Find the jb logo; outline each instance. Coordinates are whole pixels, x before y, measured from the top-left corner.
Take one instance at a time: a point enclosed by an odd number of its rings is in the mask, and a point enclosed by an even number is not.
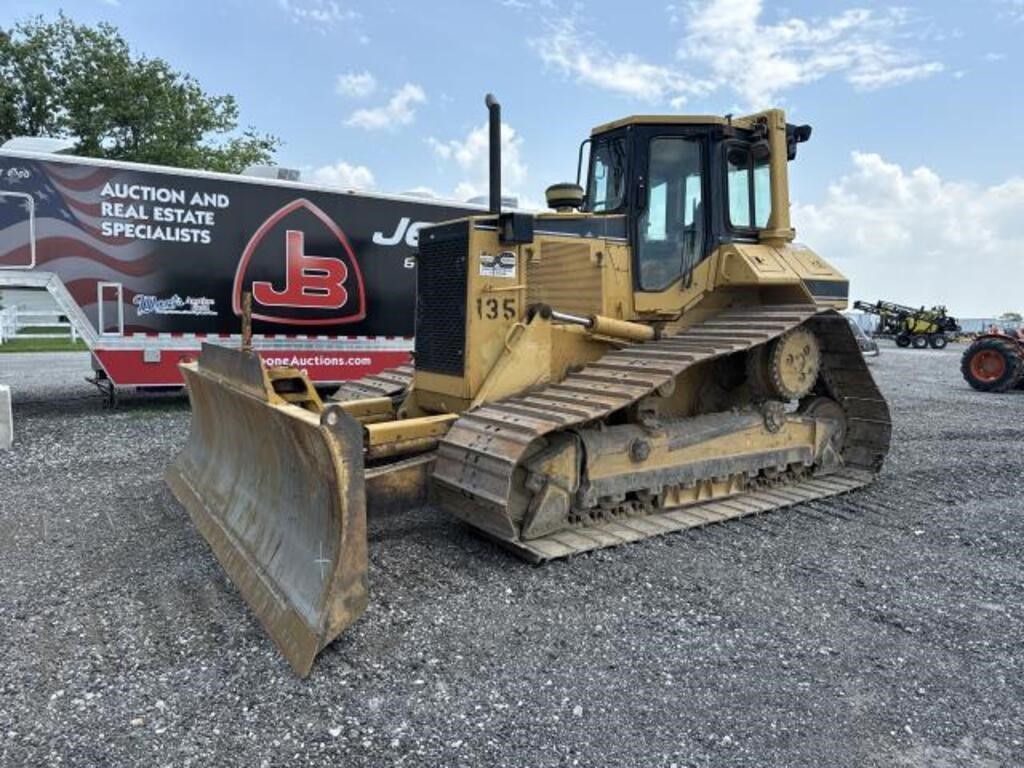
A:
[[[241,316],[241,298],[244,291],[251,291],[253,302],[252,319],[288,325],[325,326],[362,321],[366,316],[365,288],[358,261],[341,227],[322,210],[307,199],[296,199],[272,214],[261,224],[244,249],[236,271],[232,300],[234,314]]]
[[[271,282],[260,281],[252,283],[252,294],[255,301],[265,306],[328,309],[339,309],[347,303],[348,291],[343,286],[348,276],[348,269],[340,259],[307,255],[304,249],[304,235],[302,231],[288,230],[286,234],[286,274],[284,290],[276,290]]]

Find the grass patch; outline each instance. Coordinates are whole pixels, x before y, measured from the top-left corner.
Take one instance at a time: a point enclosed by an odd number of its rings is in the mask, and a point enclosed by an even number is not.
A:
[[[59,327],[35,326],[27,326],[19,329],[17,333],[25,335],[40,335],[62,333],[66,330]]]
[[[21,338],[10,340],[0,346],[0,353],[47,352],[88,351],[88,347],[83,340],[79,340],[72,342],[70,338],[62,339],[42,339]]]

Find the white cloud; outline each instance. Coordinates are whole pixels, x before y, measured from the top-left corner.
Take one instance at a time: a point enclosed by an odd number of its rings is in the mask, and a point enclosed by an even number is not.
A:
[[[455,187],[454,198],[461,200],[487,194],[489,181],[489,135],[487,122],[471,130],[463,139],[443,141],[431,137],[426,140],[435,154],[443,163],[453,166],[462,177]],[[503,122],[501,126],[502,182],[502,194],[519,196],[527,179],[528,170],[523,158],[522,148],[523,140],[511,126]]]
[[[1024,22],[1024,0],[996,0],[996,2],[1002,9],[999,15],[1002,18],[1008,18],[1015,23]]]
[[[498,4],[503,7],[518,11],[543,10],[551,10],[555,8],[555,0],[498,0]]]
[[[550,22],[547,36],[531,41],[531,45],[546,65],[574,78],[577,82],[611,92],[648,101],[661,101],[667,98],[677,98],[695,90],[703,90],[702,84],[689,82],[680,74],[667,67],[649,63],[632,53],[615,53],[590,34],[580,31],[574,19],[567,18]]]
[[[955,316],[992,316],[1024,305],[1024,297],[1015,278],[1024,248],[1024,233],[1019,226],[1024,217],[1024,177],[1015,177],[991,187],[945,180],[926,167],[907,170],[872,153],[852,153],[852,169],[830,188],[821,204],[793,205],[793,218],[799,237],[851,278],[851,298],[870,300],[886,299],[913,305],[946,304]]]
[[[332,26],[340,22],[359,18],[361,14],[350,9],[345,8],[334,0],[278,0],[278,4],[281,9],[287,12],[295,23],[310,23],[322,26]]]
[[[310,173],[311,179],[315,183],[349,189],[369,189],[373,187],[375,179],[370,169],[362,165],[352,165],[344,161],[338,161],[336,164],[319,167]]]
[[[678,51],[680,60],[706,70],[716,88],[731,88],[753,106],[764,106],[776,101],[779,93],[833,74],[840,74],[857,89],[870,90],[894,85],[929,76],[944,69],[940,62],[920,60],[907,42],[910,20],[905,11],[895,9],[882,13],[860,8],[851,9],[830,17],[818,19],[789,18],[773,24],[762,24],[763,0],[711,0],[692,4],[686,32]]]
[[[683,27],[674,61],[662,63],[648,61],[632,52],[616,52],[579,27],[574,17],[550,22],[546,34],[530,43],[546,65],[584,84],[615,93],[653,102],[668,102],[678,109],[689,97],[720,91],[735,92],[752,108],[773,104],[781,93],[831,75],[841,75],[857,90],[874,90],[928,77],[943,70],[941,62],[926,60],[914,51],[913,43],[924,33],[916,32],[912,18],[900,8],[881,12],[855,8],[827,18],[811,19],[791,17],[770,25],[762,22],[763,0],[691,0],[684,10],[681,4],[668,5],[669,24]]]
[[[349,125],[363,128],[369,130],[393,130],[402,125],[407,125],[413,122],[416,113],[415,106],[426,102],[426,95],[421,87],[412,83],[407,83],[393,93],[391,98],[385,105],[370,109],[360,109],[355,111],[346,122]]]
[[[915,80],[921,79],[945,70],[945,66],[938,62],[928,62],[919,64],[900,66],[887,66],[883,64],[850,73],[847,79],[853,84],[863,90],[873,90],[897,85]],[[954,75],[959,78],[963,74],[958,72]]]
[[[376,78],[368,71],[358,72],[350,72],[338,75],[336,81],[336,91],[339,95],[356,97],[360,98],[368,96],[374,92],[377,86]]]

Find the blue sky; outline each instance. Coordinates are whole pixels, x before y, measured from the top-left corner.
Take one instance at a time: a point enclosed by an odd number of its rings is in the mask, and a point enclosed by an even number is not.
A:
[[[578,143],[596,124],[631,113],[738,113],[756,107],[781,104],[795,121],[812,123],[815,132],[791,171],[795,222],[801,238],[850,275],[856,298],[890,298],[917,304],[943,303],[968,316],[1024,307],[1016,276],[1024,249],[1024,169],[1006,134],[1024,118],[1024,92],[1013,72],[1021,67],[1020,43],[1024,35],[1024,0],[911,0],[895,5],[863,0],[828,2],[749,0],[665,0],[647,3],[493,0],[466,2],[358,2],[354,0],[182,0],[172,3],[137,0],[70,0],[62,4],[6,0],[0,24],[37,14],[52,15],[60,7],[79,22],[114,22],[138,53],[161,57],[196,76],[208,91],[234,93],[242,107],[242,122],[276,134],[286,142],[277,159],[284,165],[302,168],[306,177],[393,192],[425,187],[443,196],[462,196],[485,189],[484,92],[493,90],[504,104],[507,186],[528,203],[542,200],[545,185],[574,176]]]

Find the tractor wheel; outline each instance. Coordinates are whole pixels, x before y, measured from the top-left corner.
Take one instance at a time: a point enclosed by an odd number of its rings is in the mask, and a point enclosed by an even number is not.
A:
[[[922,349],[927,348],[929,341],[927,336],[923,334],[916,334],[911,337],[911,344],[914,349]]]
[[[944,349],[947,345],[948,341],[945,335],[941,333],[936,333],[929,336],[928,341],[931,347],[932,348],[938,350]]]
[[[1007,339],[987,337],[974,342],[965,352],[961,361],[961,371],[966,381],[976,390],[988,392],[1004,392],[1017,385],[1024,370],[1020,348],[1014,341]]]
[[[901,333],[895,336],[895,342],[898,347],[905,348],[910,346],[911,342],[909,334]]]

